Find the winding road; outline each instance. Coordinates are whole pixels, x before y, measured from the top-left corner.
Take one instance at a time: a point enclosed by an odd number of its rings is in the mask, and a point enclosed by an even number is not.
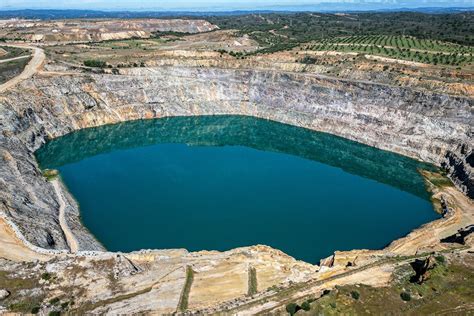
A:
[[[33,52],[33,56],[30,61],[19,75],[0,85],[0,94],[13,87],[20,82],[33,76],[42,66],[45,59],[44,51],[40,47],[17,44],[6,44],[1,46],[31,49]],[[65,214],[66,207],[66,203],[62,194],[59,180],[55,179],[52,183],[59,202],[59,222],[65,237],[71,253],[76,253],[79,249],[78,243],[74,235],[68,226]],[[30,56],[21,56],[14,58],[0,60],[0,63],[28,57]]]
[[[35,46],[24,45],[18,44],[2,44],[2,46],[21,48],[29,49],[33,51],[33,56],[29,63],[26,65],[21,74],[0,85],[0,94],[11,88],[20,82],[33,76],[42,66],[45,59],[45,55],[43,49]]]

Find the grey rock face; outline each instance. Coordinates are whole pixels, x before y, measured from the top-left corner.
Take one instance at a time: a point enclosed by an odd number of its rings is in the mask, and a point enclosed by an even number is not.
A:
[[[78,129],[130,120],[156,118],[170,116],[234,114],[256,116],[329,133],[445,167],[457,186],[472,197],[473,169],[472,157],[474,116],[472,99],[414,91],[409,89],[365,82],[346,81],[308,74],[245,70],[229,70],[209,68],[162,67],[127,69],[124,75],[109,75],[105,74],[55,77],[46,78],[38,76],[24,82],[0,98],[0,211],[16,224],[28,241],[35,245],[49,249],[68,249],[58,223],[58,205],[52,186],[42,176],[33,153],[50,138],[57,137]],[[98,250],[103,249],[80,224],[78,207],[71,196],[67,196],[69,204],[66,212],[68,223],[83,250]]]
[[[474,199],[474,153],[472,143],[462,143],[454,149],[447,152],[444,159],[441,164],[441,165],[448,173],[450,177],[459,189],[460,188],[468,196],[472,199]]]

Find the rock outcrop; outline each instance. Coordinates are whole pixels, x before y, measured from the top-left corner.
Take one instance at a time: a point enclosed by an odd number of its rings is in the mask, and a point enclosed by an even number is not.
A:
[[[211,68],[159,67],[126,69],[121,75],[101,74],[85,74],[53,76],[35,76],[0,97],[0,210],[31,244],[48,249],[68,249],[58,222],[58,203],[51,184],[44,179],[34,157],[34,151],[48,140],[79,129],[130,120],[177,116],[233,114],[255,116],[329,133],[445,167],[458,187],[472,197],[472,139],[474,122],[472,99],[417,91],[404,88],[366,82],[343,80],[308,74],[250,70],[230,70]],[[103,249],[80,224],[78,207],[71,196],[65,193],[68,203],[66,213],[68,224],[76,237],[81,250],[98,250]]]
[[[446,152],[444,161],[442,161],[441,165],[447,172],[450,177],[457,186],[471,198],[474,199],[474,153],[473,148],[472,143],[462,143],[452,150]]]
[[[425,259],[417,259],[413,262],[411,264],[412,267],[415,272],[415,275],[411,277],[411,282],[421,284],[430,278],[430,270],[435,269],[433,268],[437,265],[436,260],[434,256],[430,255]]]

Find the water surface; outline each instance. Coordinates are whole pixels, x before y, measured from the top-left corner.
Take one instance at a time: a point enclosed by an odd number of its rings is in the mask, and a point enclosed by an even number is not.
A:
[[[437,218],[430,202],[418,169],[432,167],[405,157],[330,135],[256,118],[236,116],[206,116],[202,117],[184,117],[130,122],[82,130],[51,141],[36,152],[41,167],[58,169],[63,180],[80,205],[83,223],[109,251],[129,251],[147,248],[185,248],[191,251],[202,250],[226,250],[241,246],[264,244],[281,250],[299,259],[314,263],[338,250],[348,250],[358,248],[379,249],[424,223]]]

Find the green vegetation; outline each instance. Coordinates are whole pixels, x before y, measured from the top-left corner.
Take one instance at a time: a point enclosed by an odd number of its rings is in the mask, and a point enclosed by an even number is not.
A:
[[[54,169],[45,169],[42,173],[44,177],[45,177],[47,181],[52,181],[56,179],[59,175],[59,171]],[[49,275],[48,273],[44,273],[44,275]]]
[[[25,313],[29,313],[36,314],[39,312],[41,303],[39,299],[33,298],[29,299],[27,299],[13,303],[9,305],[9,310],[13,312]]]
[[[251,296],[257,293],[258,289],[257,284],[257,276],[256,269],[253,267],[249,267],[248,272],[248,295]]]
[[[469,54],[474,52],[474,47],[470,46],[457,44],[444,41],[425,39],[421,39],[411,36],[406,36],[369,35],[365,36],[352,36],[338,37],[331,39],[326,39],[321,42],[344,45],[357,45],[361,46],[363,45],[383,47],[395,47],[400,48],[439,52],[463,54]]]
[[[301,308],[295,303],[290,303],[286,305],[286,311],[290,314],[288,315],[293,315]]]
[[[105,68],[107,65],[107,63],[103,61],[99,60],[85,60],[84,63],[84,65],[88,67],[101,68]]]
[[[42,273],[41,278],[41,279],[46,280],[50,280],[52,276],[50,273],[46,272],[44,273]]]
[[[216,24],[222,29],[237,29],[241,35],[246,34],[259,43],[263,48],[258,51],[248,54],[267,53],[291,49],[303,43],[317,42],[321,45],[332,45],[333,49],[342,49],[347,46],[346,50],[364,53],[372,51],[379,54],[385,53],[386,56],[399,57],[410,60],[423,61],[427,59],[429,63],[460,65],[472,61],[472,56],[474,41],[474,13],[469,12],[457,14],[426,14],[410,12],[399,12],[395,13],[364,13],[342,14],[299,13],[289,14],[253,14],[230,16],[212,16],[207,18],[210,22]],[[323,50],[321,46],[315,46],[319,50]],[[429,56],[424,57],[427,51]]]
[[[139,50],[144,50],[151,49],[155,48],[161,44],[169,40],[164,40],[160,38],[151,38],[147,39],[135,38],[129,38],[131,39],[110,40],[98,42],[88,44],[93,47],[104,47],[109,48],[113,50],[128,50],[132,49]]]
[[[443,255],[439,255],[435,257],[435,258],[437,262],[437,263],[441,264],[445,264],[446,262],[446,260],[444,256]]]
[[[155,31],[157,32],[152,32],[152,36],[156,38],[160,38],[164,36],[183,37],[183,36],[192,35],[192,33],[186,32],[167,31]]]
[[[39,313],[40,309],[40,306],[36,306],[32,308],[31,311],[32,314],[36,314]]]
[[[394,13],[363,13],[341,14],[306,13],[282,14],[277,13],[269,14],[252,14],[229,16],[210,16],[205,18],[210,22],[216,24],[222,29],[237,29],[243,34],[247,34],[261,43],[271,43],[292,42],[300,43],[343,36],[366,35],[386,35],[399,36],[403,35],[426,39],[445,41],[474,46],[474,13],[470,12],[455,14],[427,14],[411,12],[396,12]]]
[[[76,308],[69,311],[68,314],[75,315],[83,315],[90,311],[94,310],[101,307],[104,307],[113,303],[123,301],[149,292],[152,290],[152,286],[145,288],[136,292],[126,294],[117,296],[107,299],[99,301],[93,303],[89,302],[84,303]],[[71,301],[70,306],[76,305],[74,301]]]
[[[454,185],[450,179],[445,175],[440,173],[430,173],[428,178],[427,179],[433,186],[441,188],[446,187],[453,187]]]
[[[301,307],[300,305],[293,302],[290,303],[286,305],[286,311],[291,315],[293,315],[300,310],[306,311],[310,311],[311,309],[311,303],[315,301],[315,299],[308,299],[301,304]]]
[[[8,53],[4,55],[0,55],[0,60],[4,59],[8,59],[23,56],[27,56],[31,54],[31,51],[28,49],[14,47],[6,46],[0,46],[0,49],[5,51]]]
[[[458,66],[473,62],[474,47],[445,42],[422,39],[405,36],[390,36],[381,35],[377,36],[353,36],[328,39],[323,40],[313,45],[307,45],[306,49],[322,51],[354,52],[359,53],[377,55],[406,60],[425,63]]]
[[[23,289],[27,291],[39,287],[39,277],[32,276],[30,277],[22,277],[16,276],[10,272],[4,271],[0,271],[0,289],[6,289],[11,293],[7,298],[2,301],[2,305],[8,307],[11,312],[36,314],[40,311],[40,307],[44,299],[43,295],[34,294],[30,296],[22,294]]]
[[[301,308],[301,309],[305,311],[309,311],[311,308],[310,302],[308,301],[306,301],[302,303]]]
[[[361,315],[365,314],[382,315],[389,311],[393,314],[430,315],[441,310],[447,313],[463,314],[470,309],[469,305],[474,296],[474,271],[471,266],[474,262],[473,254],[455,260],[448,264],[446,260],[436,265],[430,272],[430,277],[421,284],[409,282],[415,272],[409,264],[404,264],[395,270],[392,283],[386,287],[375,288],[364,285],[353,285],[339,286],[334,290],[311,303],[310,315]],[[361,293],[358,299],[354,299],[353,292]],[[445,257],[438,255],[437,257]]]
[[[191,290],[192,283],[194,279],[194,271],[193,271],[191,266],[186,266],[186,278],[185,282],[180,298],[178,306],[178,310],[182,312],[186,311],[188,308],[189,295]]]
[[[23,70],[30,60],[32,58],[24,58],[20,59],[6,62],[0,63],[0,84],[1,84],[7,81],[20,74]]]
[[[410,293],[406,292],[402,292],[400,295],[401,299],[404,301],[409,301],[411,300],[411,296]]]
[[[360,293],[358,291],[354,290],[352,292],[351,290],[351,294],[350,292],[352,298],[356,300],[358,300],[360,297]]]
[[[305,64],[315,64],[317,60],[313,57],[307,56],[303,57],[299,62]]]

